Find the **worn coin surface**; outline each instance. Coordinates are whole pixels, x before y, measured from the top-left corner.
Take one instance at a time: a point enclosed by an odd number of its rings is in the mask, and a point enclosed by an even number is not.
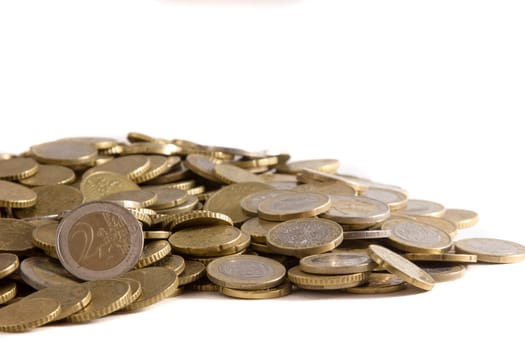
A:
[[[346,289],[345,291],[350,293],[357,294],[377,294],[397,292],[406,288],[407,284],[404,280],[397,276],[389,273],[379,273],[375,272],[370,274],[367,281],[363,285],[356,287]]]
[[[291,293],[292,289],[291,284],[286,278],[282,283],[274,287],[265,289],[251,290],[243,290],[224,287],[220,287],[219,291],[221,294],[235,298],[244,299],[266,299],[282,297],[287,295]]]
[[[305,257],[300,260],[300,267],[302,271],[314,274],[332,275],[347,274],[371,271],[378,264],[374,263],[366,252],[355,250],[357,251],[346,253],[328,253],[312,255]]]
[[[29,208],[21,208],[15,210],[15,215],[20,218],[41,217],[52,215],[59,215],[68,210],[75,208],[83,202],[83,194],[77,189],[68,185],[49,185],[45,186],[34,187],[32,190],[37,194],[37,200],[35,205]]]
[[[141,283],[142,289],[142,293],[139,298],[124,309],[129,311],[139,309],[153,304],[172,295],[178,286],[178,278],[176,272],[164,267],[148,267],[127,272],[122,277],[134,279]]]
[[[414,216],[412,217],[406,217],[414,219],[419,222],[433,226],[434,226],[448,234],[453,239],[457,234],[457,226],[452,222],[443,217],[423,216]]]
[[[93,144],[81,142],[62,140],[31,146],[30,151],[35,159],[39,162],[45,164],[52,164],[65,166],[79,168],[94,164],[96,158],[98,153],[96,148]]]
[[[314,290],[330,290],[354,287],[363,284],[367,280],[369,273],[367,272],[363,272],[350,274],[334,275],[325,275],[313,274],[302,271],[300,266],[295,266],[288,270],[288,276],[289,280],[300,288]]]
[[[0,207],[15,208],[26,208],[31,207],[36,204],[37,198],[37,194],[33,190],[26,187],[22,185],[8,181],[0,180]]]
[[[266,244],[266,236],[270,229],[271,229],[281,223],[280,222],[272,221],[267,221],[257,217],[250,219],[243,224],[240,230],[250,235],[252,241],[264,244]]]
[[[401,209],[406,207],[408,203],[408,197],[405,193],[400,191],[396,191],[392,189],[388,189],[376,187],[369,187],[367,191],[362,195],[368,198],[371,198],[387,204],[392,211]]]
[[[215,177],[223,183],[228,184],[238,183],[243,182],[266,182],[262,178],[246,170],[241,168],[234,165],[221,163],[222,164],[215,164],[214,169],[214,173]]]
[[[13,181],[24,179],[34,175],[39,169],[39,165],[34,159],[30,158],[13,158],[5,160],[0,160],[0,179],[7,180],[15,180]]]
[[[331,203],[330,196],[324,194],[312,192],[292,192],[290,191],[274,197],[267,198],[259,203],[258,210],[258,216],[263,219],[270,221],[284,221],[292,219],[312,217],[323,213],[330,209]]]
[[[92,296],[90,289],[85,284],[79,284],[71,283],[60,286],[54,286],[41,289],[27,296],[26,298],[49,298],[57,300],[61,304],[61,309],[60,313],[55,320],[59,320],[67,317],[81,310],[91,302]]]
[[[242,209],[247,215],[252,216],[257,216],[258,212],[258,207],[261,202],[268,198],[272,198],[280,195],[287,192],[279,190],[273,189],[271,190],[262,191],[250,194],[243,198],[240,203]]]
[[[9,332],[23,332],[40,326],[50,322],[56,319],[60,313],[61,307],[59,302],[50,298],[25,298],[0,309],[0,331]]]
[[[183,271],[179,276],[179,286],[183,286],[196,281],[206,274],[206,266],[202,263],[197,261],[187,260],[185,263],[185,267]]]
[[[405,215],[422,216],[429,216],[442,217],[445,212],[445,207],[438,203],[426,200],[416,199],[409,199],[406,207],[402,209],[397,211],[397,213]]]
[[[146,190],[133,190],[129,191],[126,191],[114,193],[111,194],[102,198],[102,200],[113,201],[131,201],[140,203],[140,207],[148,207],[152,205],[157,202],[158,196],[155,192]]]
[[[13,272],[16,271],[19,265],[19,260],[17,255],[9,253],[0,253],[0,279],[6,276],[7,276]]]
[[[186,157],[186,159],[184,163],[186,167],[196,174],[210,181],[219,182],[219,181],[215,175],[215,165],[220,162],[216,159],[206,156],[198,154],[191,154]]]
[[[305,256],[313,254],[317,254],[329,251],[338,246],[343,241],[343,231],[340,225],[332,221],[326,219],[310,218],[303,218],[286,221],[276,226],[269,231],[266,237],[267,244],[274,252],[286,255],[299,256]]]
[[[325,194],[330,195],[347,195],[352,196],[357,194],[353,187],[349,185],[344,182],[338,181],[329,181],[327,182],[313,181],[308,183],[302,184],[297,186],[292,189],[293,191],[304,192],[316,192]]]
[[[128,210],[112,202],[95,201],[79,206],[64,217],[57,229],[57,251],[60,261],[67,270],[77,277],[86,280],[105,279],[118,276],[132,269],[138,261],[142,252],[144,237],[141,224]]]
[[[71,283],[76,283],[77,281],[73,275],[72,275],[54,260],[43,257],[36,257],[28,257],[21,262],[19,271],[21,277],[25,283],[37,290],[54,286],[60,286]]]
[[[454,246],[457,253],[476,254],[479,262],[498,263],[513,263],[525,260],[525,246],[511,241],[488,238],[467,238],[455,242]]]
[[[471,227],[477,224],[479,220],[479,215],[475,212],[470,210],[460,209],[446,209],[443,217],[448,220],[454,223],[458,229],[463,229]]]
[[[289,162],[285,164],[279,164],[276,169],[280,172],[285,173],[295,174],[306,168],[317,170],[329,173],[335,173],[340,166],[340,162],[336,159],[312,159],[308,160],[305,160]]]
[[[180,253],[198,256],[219,256],[226,250],[235,246],[241,238],[241,230],[235,227],[227,225],[215,225],[213,226],[200,226],[187,228],[176,232],[170,236],[169,241],[172,246],[174,251]]]
[[[88,202],[98,200],[114,193],[133,190],[140,190],[140,187],[135,183],[123,175],[108,171],[91,173],[89,176],[84,176],[80,184],[80,190],[84,197],[84,202]]]
[[[27,251],[33,248],[32,237],[32,232],[35,227],[28,223],[21,220],[8,218],[0,218],[0,252],[10,252],[17,253]]]
[[[32,176],[24,179],[18,180],[21,184],[32,187],[38,186],[55,185],[64,185],[74,183],[76,176],[73,170],[67,167],[56,165],[40,165],[37,172]]]
[[[185,261],[183,257],[179,255],[169,255],[154,263],[153,266],[159,266],[163,267],[168,268],[174,271],[179,275],[185,270],[185,265],[186,265]]]
[[[434,226],[429,225],[412,220],[398,219],[387,220],[382,226],[382,229],[389,230],[393,233],[391,235],[388,239],[393,246],[406,252],[421,253],[441,253],[451,247],[453,242],[450,236],[445,232]]]
[[[386,220],[390,214],[390,210],[387,204],[374,199],[363,197],[344,195],[330,195],[331,202],[331,206],[321,217],[335,221],[341,224],[351,225],[352,227],[361,228],[365,228]]]
[[[389,272],[401,278],[408,283],[424,290],[430,290],[434,287],[435,282],[430,275],[419,267],[403,257],[384,247],[372,244],[368,247],[370,256],[377,264],[385,268]]]
[[[227,256],[216,259],[207,265],[207,274],[209,279],[216,284],[223,287],[244,290],[251,290],[272,288],[278,285],[284,280],[286,273],[286,268],[281,264],[273,259],[252,255],[241,255],[237,256]]]
[[[456,264],[452,265],[446,265],[438,266],[432,265],[422,266],[423,270],[430,274],[436,282],[442,282],[455,280],[460,278],[464,276],[466,269],[465,265]]]
[[[107,171],[117,173],[122,175],[132,180],[136,179],[145,173],[149,170],[151,164],[150,160],[147,156],[143,155],[130,155],[126,156],[115,158],[103,164],[94,167],[85,172],[83,176],[86,177],[94,173],[102,171]]]
[[[148,189],[156,194],[157,194],[157,200],[152,204],[148,206],[152,209],[162,209],[171,208],[182,204],[186,202],[188,196],[188,192],[184,190],[171,188],[152,187]]]

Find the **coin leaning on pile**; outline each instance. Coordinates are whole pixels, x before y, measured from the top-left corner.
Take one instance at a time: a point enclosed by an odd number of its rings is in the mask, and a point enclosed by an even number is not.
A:
[[[477,224],[478,214],[469,210],[448,208],[432,201],[410,198],[407,191],[397,186],[383,184],[338,172],[340,161],[331,158],[294,161],[284,153],[204,145],[181,139],[167,140],[131,131],[124,142],[105,137],[74,137],[34,145],[21,155],[2,154],[0,158],[0,332],[23,332],[55,321],[83,323],[117,312],[135,311],[174,296],[197,291],[217,292],[232,298],[257,299],[279,298],[301,290],[338,290],[342,293],[357,294],[397,293],[409,287],[419,290],[431,290],[437,282],[463,277],[467,263],[512,263],[525,260],[525,246],[505,240],[490,238],[455,239],[458,230]]]

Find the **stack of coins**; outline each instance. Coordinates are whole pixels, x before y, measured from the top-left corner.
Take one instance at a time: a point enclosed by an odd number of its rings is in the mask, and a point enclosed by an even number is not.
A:
[[[134,311],[188,291],[214,291],[233,298],[258,299],[281,297],[300,290],[339,290],[344,293],[395,293],[410,286],[429,291],[437,283],[462,277],[469,263],[515,263],[525,259],[525,246],[509,241],[484,238],[456,239],[457,231],[475,225],[479,216],[473,211],[447,208],[436,202],[410,198],[407,191],[397,186],[382,184],[347,174],[338,173],[339,161],[331,158],[294,161],[285,153],[256,152],[235,148],[203,145],[181,139],[167,140],[133,132],[127,135],[127,143],[104,137],[68,138],[35,145],[21,155],[1,154],[0,162],[0,331],[13,332],[26,331],[54,321],[85,322],[119,311]]]

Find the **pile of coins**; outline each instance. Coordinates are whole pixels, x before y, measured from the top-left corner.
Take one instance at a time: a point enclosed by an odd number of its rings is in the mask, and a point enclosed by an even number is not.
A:
[[[477,238],[454,240],[458,230],[476,225],[479,216],[473,211],[447,208],[435,202],[409,198],[405,189],[338,172],[339,162],[334,159],[291,161],[288,154],[203,145],[179,139],[172,140],[160,139],[137,133],[129,133],[125,143],[106,137],[69,138],[36,145],[21,155],[0,154],[0,331],[13,332],[26,331],[53,321],[86,322],[119,311],[137,310],[188,291],[214,291],[234,298],[257,299],[282,297],[298,290],[339,290],[343,293],[394,293],[408,287],[431,291],[436,282],[451,280],[463,276],[467,263],[515,263],[525,259],[525,246],[499,239]]]

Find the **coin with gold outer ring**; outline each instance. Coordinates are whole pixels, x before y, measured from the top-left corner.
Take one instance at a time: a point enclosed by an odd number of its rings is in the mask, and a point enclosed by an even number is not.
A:
[[[388,220],[382,225],[382,229],[391,231],[392,233],[388,240],[394,247],[406,252],[417,253],[442,253],[451,247],[453,242],[451,238],[448,234],[437,227],[418,222],[414,220],[397,219]]]
[[[454,246],[457,253],[476,254],[479,262],[498,263],[513,263],[525,260],[525,246],[511,241],[488,238],[467,238],[455,242]]]
[[[473,263],[477,262],[477,256],[473,254],[465,254],[445,253],[437,254],[415,253],[407,253],[403,256],[411,261],[431,261],[450,262],[454,262]]]
[[[375,262],[374,263],[366,252],[358,251],[343,253],[328,253],[312,255],[305,257],[300,260],[300,266],[301,270],[308,273],[328,275],[347,274],[370,271],[377,266]]]
[[[454,223],[458,229],[463,229],[475,226],[479,220],[479,217],[477,213],[473,211],[462,209],[449,209],[447,208],[443,216],[446,219]]]
[[[362,285],[357,287],[349,288],[345,289],[346,292],[356,294],[376,294],[391,293],[406,289],[407,284],[404,280],[397,276],[389,273],[380,273],[374,272],[369,275],[367,282]]]
[[[397,211],[398,214],[406,215],[423,216],[429,216],[442,217],[445,212],[445,207],[438,203],[426,200],[414,199],[409,199],[405,208]]]
[[[455,280],[460,278],[464,276],[466,269],[465,265],[456,264],[454,265],[432,266],[431,265],[427,266],[422,266],[423,269],[432,276],[433,279],[437,282],[443,282]]]
[[[368,272],[363,272],[350,274],[336,275],[324,275],[312,274],[302,271],[300,266],[295,266],[288,270],[288,279],[300,288],[314,290],[330,290],[354,287],[365,283],[369,274]]]
[[[291,283],[286,279],[282,283],[274,287],[265,289],[253,290],[243,290],[224,287],[219,287],[219,292],[224,295],[235,298],[242,299],[266,299],[277,298],[285,296],[290,294],[292,290]]]
[[[273,221],[283,221],[300,218],[314,217],[327,211],[330,209],[331,203],[330,196],[324,194],[312,192],[295,192],[289,191],[274,197],[267,198],[259,203],[258,210],[258,216],[264,220]]]

